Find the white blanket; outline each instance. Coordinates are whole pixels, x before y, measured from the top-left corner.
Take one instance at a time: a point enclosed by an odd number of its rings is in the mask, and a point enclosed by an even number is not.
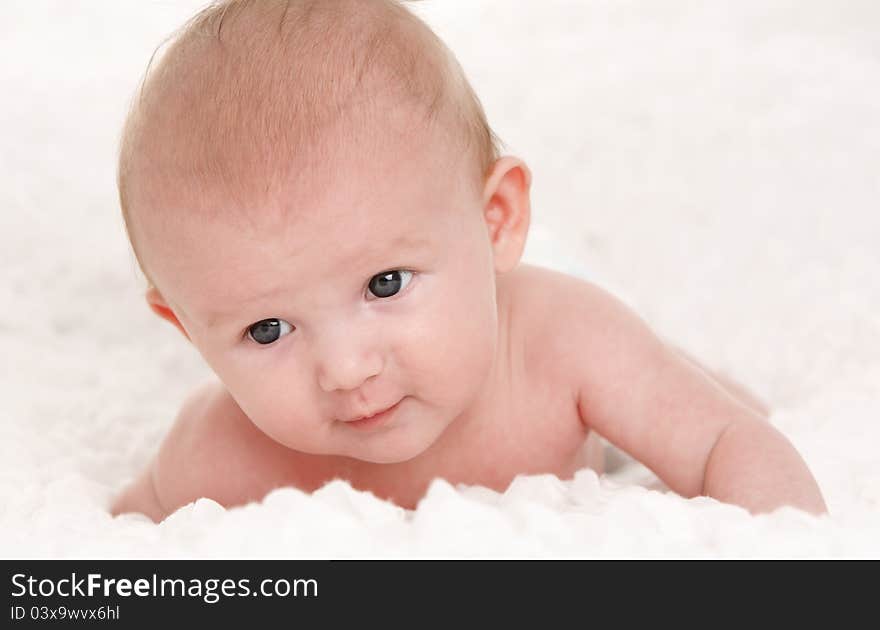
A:
[[[114,152],[125,107],[154,46],[202,2],[142,2],[138,0],[5,1],[0,9],[0,381],[0,557],[880,557],[880,178],[880,51],[876,37],[880,5],[871,0],[845,2],[744,0],[738,3],[467,0],[432,0],[417,7],[458,55],[501,138],[534,169],[533,224],[526,260],[587,276],[624,297],[656,330],[708,364],[742,382],[774,406],[773,421],[801,451],[824,492],[832,516],[818,519],[789,508],[758,517],[707,498],[687,500],[663,490],[651,473],[633,461],[602,478],[587,470],[564,482],[550,476],[518,478],[504,494],[437,481],[413,513],[336,482],[310,496],[292,489],[276,490],[262,502],[227,511],[208,499],[183,508],[158,526],[136,515],[111,518],[106,510],[112,496],[148,462],[188,390],[207,375],[198,356],[174,329],[149,313],[120,220],[114,185]]]

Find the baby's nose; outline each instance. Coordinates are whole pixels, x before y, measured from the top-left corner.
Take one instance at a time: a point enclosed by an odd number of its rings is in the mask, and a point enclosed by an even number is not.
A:
[[[320,348],[316,359],[317,375],[320,387],[327,392],[338,390],[354,390],[360,387],[365,381],[381,372],[382,358],[376,351],[373,344],[360,342],[351,337],[338,339],[335,343],[326,343]]]

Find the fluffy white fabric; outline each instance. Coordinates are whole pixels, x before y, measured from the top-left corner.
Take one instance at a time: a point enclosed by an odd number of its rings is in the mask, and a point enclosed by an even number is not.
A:
[[[146,464],[188,390],[208,373],[178,333],[148,312],[119,216],[114,185],[114,153],[124,110],[154,46],[198,7],[201,2],[21,0],[0,6],[0,379],[4,393],[0,424],[0,557],[880,557],[880,281],[880,177],[880,85],[879,4],[871,0],[831,3],[820,1],[663,2],[432,0],[416,7],[459,55],[499,135],[534,168],[533,225],[527,260],[592,277],[623,296],[654,328],[709,364],[746,384],[775,407],[772,421],[794,442],[820,483],[833,516],[818,519],[789,508],[759,518],[707,498],[686,500],[662,490],[650,472],[634,463],[600,479],[588,470],[565,482],[549,476],[517,479],[505,494],[436,482],[415,512],[404,511],[337,481],[311,496],[291,489],[277,490],[261,503],[227,511],[208,499],[183,508],[158,527],[135,515],[111,519],[106,510],[112,495]]]

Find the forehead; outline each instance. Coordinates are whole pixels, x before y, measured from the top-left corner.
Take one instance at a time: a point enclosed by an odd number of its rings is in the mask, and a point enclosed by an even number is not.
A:
[[[200,143],[183,129],[165,144],[162,153],[144,152],[128,190],[134,222],[150,223],[152,216],[167,222],[170,213],[176,217],[210,221],[223,220],[249,225],[264,222],[310,221],[324,217],[353,219],[359,214],[379,217],[398,205],[411,203],[423,196],[455,195],[467,189],[472,195],[480,187],[471,155],[462,156],[441,125],[425,124],[407,107],[388,107],[380,121],[364,115],[320,132],[320,136],[298,144],[276,146],[269,164],[239,154],[237,146],[213,150],[211,159],[194,157],[192,146]],[[235,164],[234,170],[220,167],[231,159]]]
[[[180,199],[157,211],[162,220],[144,220],[142,234],[145,263],[165,297],[186,304],[191,297],[236,300],[274,291],[273,277],[306,279],[309,274],[329,274],[379,263],[385,255],[404,248],[425,249],[455,236],[457,223],[475,198],[462,164],[450,159],[448,152],[433,151],[424,143],[417,147],[373,148],[299,162],[291,168],[288,181],[274,192],[262,196],[236,195],[229,186],[181,185]],[[282,266],[276,271],[266,265]]]

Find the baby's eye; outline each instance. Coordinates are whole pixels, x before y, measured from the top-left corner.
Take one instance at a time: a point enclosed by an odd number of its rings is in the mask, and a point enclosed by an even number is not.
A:
[[[371,293],[380,298],[387,298],[396,294],[408,285],[414,272],[403,270],[393,270],[373,276],[370,281],[368,287]],[[408,278],[404,283],[401,279],[401,274]]]
[[[248,336],[257,343],[264,345],[270,344],[276,341],[282,336],[292,331],[292,326],[286,321],[275,318],[261,320],[248,328]]]

